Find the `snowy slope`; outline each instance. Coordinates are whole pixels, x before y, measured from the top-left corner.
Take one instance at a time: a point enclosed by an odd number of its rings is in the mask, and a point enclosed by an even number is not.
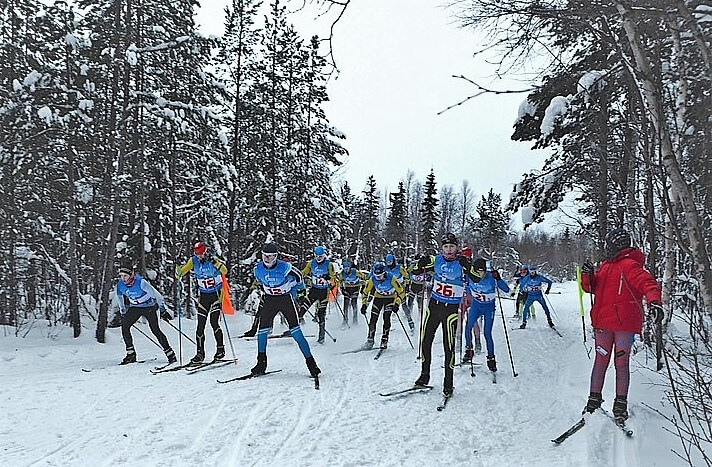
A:
[[[77,340],[71,339],[69,330],[52,341],[34,329],[26,339],[0,335],[0,466],[231,465],[399,466],[407,464],[489,466],[666,466],[683,465],[670,449],[678,449],[677,440],[661,428],[666,422],[640,402],[667,411],[650,356],[642,349],[632,361],[629,426],[636,432],[629,440],[603,415],[594,414],[587,425],[559,447],[549,441],[575,422],[586,400],[591,362],[584,348],[575,283],[556,284],[550,297],[563,338],[547,328],[543,313],[524,330],[509,330],[519,324],[510,320],[514,304],[502,299],[518,378],[512,376],[499,307],[494,330],[499,371],[497,384],[493,385],[484,365],[475,366],[476,377],[471,377],[469,367],[456,369],[454,398],[443,412],[436,411],[442,387],[442,347],[439,333],[433,346],[432,391],[387,399],[377,393],[408,387],[420,373],[415,351],[411,350],[398,321],[394,320],[389,350],[376,362],[373,351],[341,355],[364,342],[367,329],[363,321],[351,329],[340,330],[339,308],[331,307],[327,328],[338,340],[320,345],[309,339],[322,372],[320,391],[315,390],[296,344],[290,339],[270,339],[268,349],[269,369],[284,369],[278,374],[220,385],[215,381],[249,372],[256,356],[256,342],[233,338],[248,327],[251,319],[243,315],[228,318],[239,365],[190,374],[183,371],[153,375],[148,370],[166,360],[159,349],[134,330],[134,338],[140,359],[157,357],[156,361],[122,367],[116,366],[125,353],[118,328],[109,331],[107,344],[96,344],[90,328]],[[611,368],[604,389],[604,407],[610,408],[613,398],[613,372]],[[164,323],[162,327],[177,350],[177,332]],[[184,340],[184,360],[192,356],[195,348]],[[315,334],[316,324],[308,321],[305,334]],[[208,355],[212,355],[212,333],[208,332]],[[194,322],[182,323],[193,334]],[[484,355],[477,355],[477,361],[484,364]]]

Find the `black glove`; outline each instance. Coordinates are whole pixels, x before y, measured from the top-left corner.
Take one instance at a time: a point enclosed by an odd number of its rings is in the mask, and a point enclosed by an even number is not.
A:
[[[664,312],[662,306],[662,304],[658,303],[651,303],[649,307],[650,313],[652,318],[656,324],[661,324],[664,319]]]
[[[458,257],[458,261],[459,263],[464,269],[469,270],[471,266],[471,262],[470,261],[467,257],[461,255]]]
[[[547,296],[550,292],[551,287],[548,287],[545,292],[546,295],[547,293]]]
[[[360,311],[362,315],[366,316],[367,310],[367,304],[363,304]]]
[[[491,273],[493,278],[496,280],[500,280],[501,278],[501,277],[499,273],[495,268]]]
[[[298,290],[297,291],[297,300],[300,301],[304,300],[306,296],[306,289],[300,289]]]
[[[168,309],[163,308],[160,312],[160,318],[164,320],[169,321],[173,319],[173,316],[166,310]]]
[[[589,275],[594,273],[594,265],[589,261],[585,261],[581,267],[581,272],[585,274],[589,274]]]

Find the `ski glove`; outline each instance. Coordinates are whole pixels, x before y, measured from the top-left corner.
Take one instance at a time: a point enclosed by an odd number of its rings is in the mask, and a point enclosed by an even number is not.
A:
[[[545,292],[546,295],[547,293],[547,296],[550,292],[551,287],[548,287]]]
[[[585,274],[589,274],[589,275],[594,273],[594,265],[589,261],[585,261],[581,267],[581,272]]]
[[[661,324],[664,319],[664,312],[662,306],[662,304],[658,303],[651,303],[649,308],[650,308],[651,315],[653,319],[656,324]]]
[[[459,256],[458,259],[459,264],[466,270],[469,270],[471,266],[471,262],[470,261],[467,257],[463,256]]]
[[[159,308],[160,314],[160,318],[169,321],[173,318],[172,316],[167,310],[165,305],[161,305]]]
[[[175,273],[175,278],[179,280],[182,276],[182,271],[181,273],[182,268],[180,266],[176,266]]]
[[[491,271],[492,277],[496,280],[500,280],[501,278],[500,274],[499,273],[496,269],[493,269],[492,273]]]
[[[363,304],[360,311],[362,315],[366,316],[367,310],[367,304]]]
[[[394,311],[397,312],[399,307],[400,306],[402,301],[400,297],[396,297],[391,304],[392,308],[394,308],[393,312]]]

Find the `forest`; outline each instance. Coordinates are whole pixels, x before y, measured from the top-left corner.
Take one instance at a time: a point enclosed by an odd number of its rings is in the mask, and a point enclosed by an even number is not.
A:
[[[481,49],[495,54],[500,75],[537,67],[519,111],[511,138],[551,151],[542,167],[523,176],[507,199],[491,191],[478,198],[465,179],[460,187],[437,184],[437,173],[417,174],[407,170],[400,179],[380,180],[375,175],[356,188],[333,175],[349,156],[347,132],[333,126],[323,109],[334,64],[328,38],[302,37],[291,23],[285,1],[233,0],[225,12],[225,35],[205,38],[192,20],[196,1],[176,0],[7,0],[0,5],[0,272],[0,322],[8,334],[21,335],[32,325],[71,326],[75,336],[91,328],[100,343],[116,312],[112,294],[118,265],[128,261],[169,298],[175,291],[173,270],[190,254],[193,242],[201,240],[226,261],[237,301],[252,279],[248,275],[264,242],[276,240],[285,254],[302,263],[317,244],[326,245],[332,258],[355,257],[364,267],[390,250],[404,263],[435,248],[443,232],[452,231],[507,273],[521,262],[536,263],[555,279],[573,280],[576,265],[587,259],[601,259],[605,233],[623,226],[646,255],[648,268],[662,283],[665,311],[665,368],[677,417],[672,421],[687,449],[700,452],[710,442],[712,277],[709,248],[712,241],[711,154],[712,148],[712,3],[706,0],[450,0],[447,6],[459,27],[482,33],[491,41]],[[512,230],[511,216],[520,215],[528,227],[557,209],[567,196],[575,200],[571,226],[551,234]],[[317,4],[336,16],[333,30],[350,1],[317,0]],[[489,89],[472,79],[474,106],[480,93],[514,91]],[[380,186],[398,186],[386,193]]]

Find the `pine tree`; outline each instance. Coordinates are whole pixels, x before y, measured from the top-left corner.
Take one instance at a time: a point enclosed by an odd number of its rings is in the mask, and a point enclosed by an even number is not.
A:
[[[438,205],[437,192],[434,173],[431,168],[430,174],[426,177],[426,181],[424,187],[424,196],[420,208],[421,220],[421,251],[438,252],[439,243],[436,239],[436,227],[439,217],[437,205]]]

